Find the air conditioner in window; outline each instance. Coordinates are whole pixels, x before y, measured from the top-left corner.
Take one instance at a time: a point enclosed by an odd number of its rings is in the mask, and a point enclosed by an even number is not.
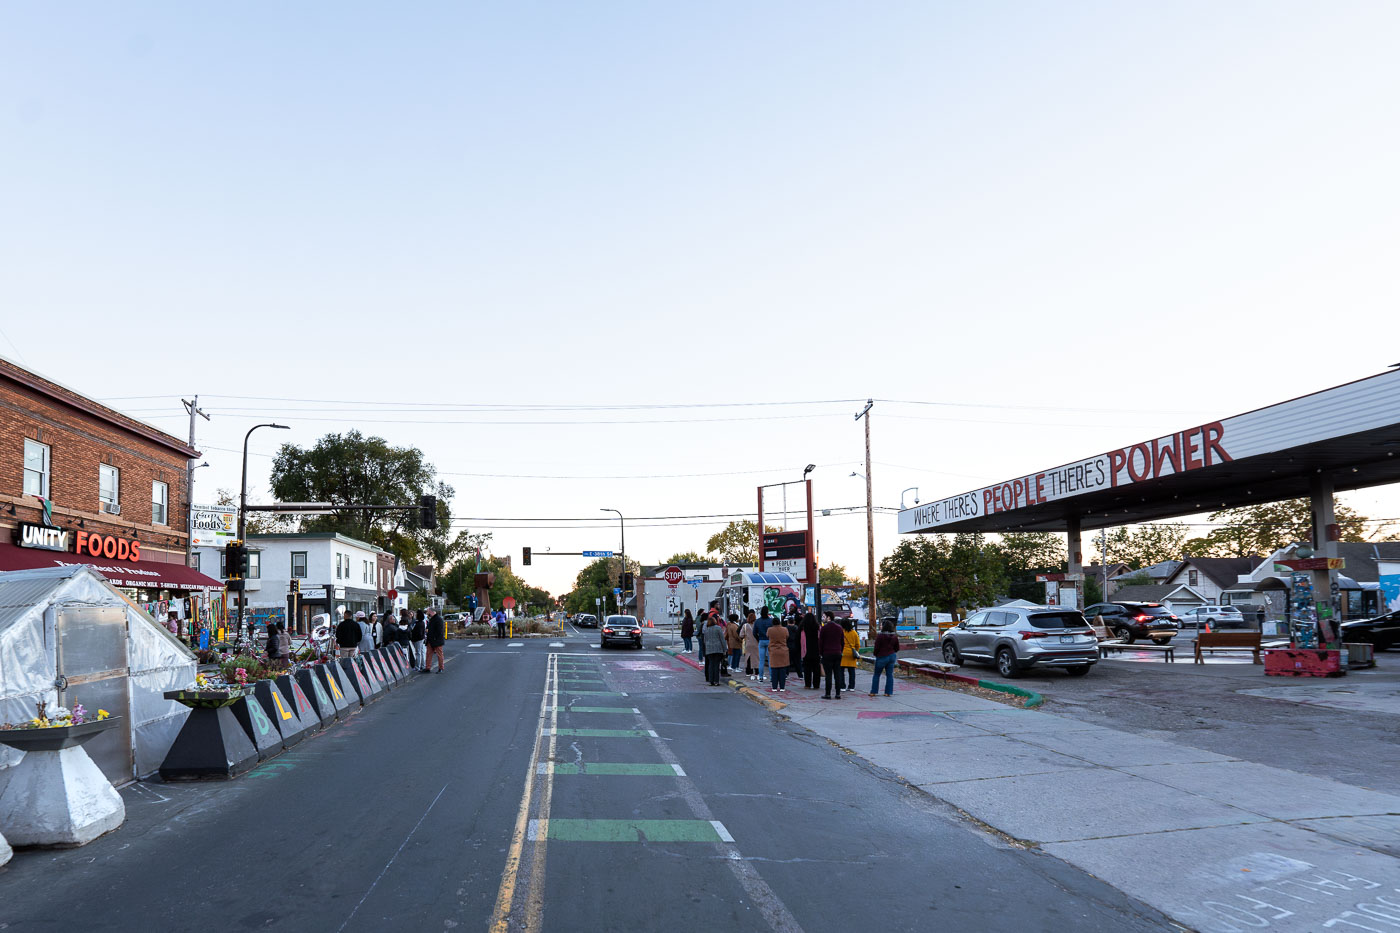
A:
[[[106,513],[120,516],[121,510],[119,503],[111,502],[101,502],[101,510]]]

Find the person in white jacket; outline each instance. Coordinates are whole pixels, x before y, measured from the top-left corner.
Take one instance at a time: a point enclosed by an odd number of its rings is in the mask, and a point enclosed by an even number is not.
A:
[[[361,655],[371,652],[374,648],[374,642],[370,625],[367,623],[365,614],[362,610],[355,613],[355,620],[361,631],[361,638],[358,648]]]
[[[382,621],[377,612],[371,612],[368,619],[370,626],[373,643],[375,648],[384,647],[384,633]]]

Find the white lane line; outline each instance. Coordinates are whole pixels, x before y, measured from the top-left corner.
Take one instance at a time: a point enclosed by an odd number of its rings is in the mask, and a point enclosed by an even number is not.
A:
[[[549,647],[554,648],[558,648],[565,647],[565,644],[562,642],[553,642],[549,644]]]
[[[721,822],[717,820],[711,820],[710,822],[723,842],[732,844],[736,841]]]
[[[523,647],[523,643],[517,642],[511,642],[505,647],[509,648],[518,647]]]
[[[468,648],[477,648],[484,647],[484,643],[472,643],[465,646]]]
[[[680,765],[672,762],[671,766],[675,772],[677,776],[684,777],[686,776],[684,771]]]

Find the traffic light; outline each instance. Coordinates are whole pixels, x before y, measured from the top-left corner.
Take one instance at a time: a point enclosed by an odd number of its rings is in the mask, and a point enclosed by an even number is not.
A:
[[[243,545],[241,541],[232,541],[225,547],[225,577],[230,580],[243,578],[242,561]]]
[[[532,559],[532,547],[523,547],[523,558],[522,562],[524,566],[530,566]]]
[[[437,504],[437,499],[435,495],[422,495],[420,499],[419,516],[419,528],[426,530],[434,530],[438,527]]]
[[[301,584],[300,579],[295,578],[290,581],[290,593],[294,595],[300,595]]]
[[[634,586],[634,573],[629,571],[623,574],[622,588],[624,592],[631,592]]]

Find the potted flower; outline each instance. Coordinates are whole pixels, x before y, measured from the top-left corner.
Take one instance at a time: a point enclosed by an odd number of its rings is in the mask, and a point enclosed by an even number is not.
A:
[[[121,717],[113,717],[105,710],[100,710],[93,716],[79,703],[71,709],[61,706],[49,707],[46,701],[40,699],[36,704],[36,715],[26,722],[0,724],[0,743],[25,751],[55,751],[80,745],[115,724]]]
[[[166,699],[173,700],[191,708],[216,708],[230,705],[249,693],[246,684],[246,676],[241,678],[236,675],[231,684],[219,675],[198,673],[192,686],[183,690],[167,691],[163,695]]]

